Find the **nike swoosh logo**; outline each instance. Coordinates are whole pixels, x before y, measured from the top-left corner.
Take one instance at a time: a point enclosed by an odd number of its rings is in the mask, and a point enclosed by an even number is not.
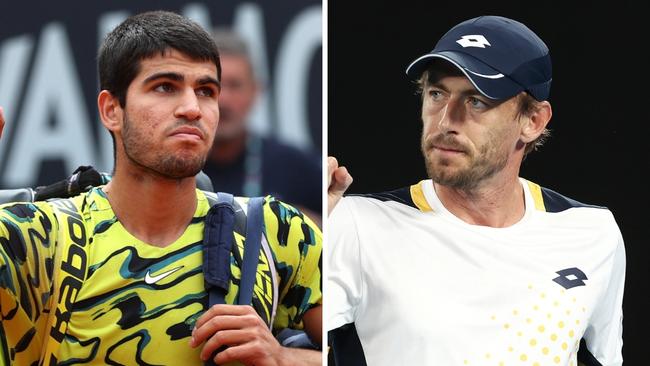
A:
[[[183,268],[185,266],[181,266],[162,273],[155,276],[151,276],[150,271],[147,271],[147,272],[144,279],[145,283],[150,284],[154,284],[159,281],[179,270]]]

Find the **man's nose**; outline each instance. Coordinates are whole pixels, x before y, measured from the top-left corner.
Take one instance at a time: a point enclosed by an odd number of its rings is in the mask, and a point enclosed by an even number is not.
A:
[[[451,97],[447,102],[443,108],[441,117],[438,123],[440,129],[446,130],[447,129],[453,129],[454,124],[463,119],[464,110],[463,107],[463,98],[459,97]]]
[[[182,93],[179,105],[177,107],[175,113],[175,118],[183,118],[192,121],[197,120],[201,118],[201,111],[198,98],[194,90],[193,89],[189,89]]]

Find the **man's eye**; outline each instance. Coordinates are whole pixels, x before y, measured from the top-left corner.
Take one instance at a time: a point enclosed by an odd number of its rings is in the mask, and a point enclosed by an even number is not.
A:
[[[438,90],[430,90],[429,93],[430,97],[434,100],[440,100],[442,97],[442,92]]]
[[[205,97],[211,97],[215,95],[215,92],[212,88],[208,87],[202,87],[196,90],[197,95]]]
[[[174,89],[174,87],[169,83],[162,83],[155,87],[154,90],[158,92],[168,93],[173,91]]]
[[[469,96],[468,101],[471,107],[479,109],[483,109],[488,107],[488,105],[483,101],[475,97],[470,97]]]

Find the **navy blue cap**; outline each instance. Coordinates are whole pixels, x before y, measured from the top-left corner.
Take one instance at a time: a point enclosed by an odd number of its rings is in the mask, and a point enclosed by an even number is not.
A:
[[[455,65],[467,76],[479,92],[489,98],[498,100],[507,99],[514,96],[522,91],[526,91],[539,101],[547,100],[549,96],[552,77],[552,68],[548,47],[536,34],[523,24],[514,20],[498,16],[481,16],[463,22],[455,26],[440,39],[432,51],[418,58],[409,65],[405,73],[412,79],[418,79],[434,59],[443,59]]]

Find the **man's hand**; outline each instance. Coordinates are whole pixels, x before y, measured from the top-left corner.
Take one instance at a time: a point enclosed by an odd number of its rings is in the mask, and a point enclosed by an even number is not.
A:
[[[353,180],[351,175],[350,175],[345,167],[339,167],[336,158],[330,156],[328,159],[328,215],[329,215],[343,195],[347,188],[349,187]]]
[[[5,123],[3,111],[3,109],[0,105],[0,138],[2,135],[2,133]]]
[[[196,347],[205,342],[201,352],[201,359],[205,361],[211,358],[215,352],[225,346],[227,347],[216,354],[213,360],[219,365],[237,361],[246,365],[265,366],[288,365],[310,365],[314,362],[303,362],[311,359],[321,362],[321,353],[316,351],[287,348],[281,346],[272,334],[268,327],[251,306],[235,305],[214,305],[209,309],[197,320],[190,343],[190,347]]]

